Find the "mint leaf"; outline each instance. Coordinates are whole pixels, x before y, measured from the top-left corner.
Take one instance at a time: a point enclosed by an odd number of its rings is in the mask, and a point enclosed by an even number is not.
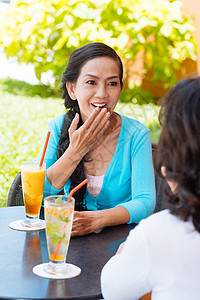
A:
[[[60,203],[62,199],[61,197],[61,199],[58,197],[54,200],[56,203]]]
[[[51,235],[52,234],[59,231],[59,225],[55,223],[52,223],[48,222],[46,226],[47,233],[50,237]]]
[[[53,233],[51,237],[51,242],[53,246],[55,246],[61,242],[64,238],[65,237],[65,233],[61,233],[57,232],[58,233]]]
[[[48,236],[50,237],[52,245],[54,246],[60,243],[65,237],[65,233],[63,232],[59,232],[59,228],[60,228],[58,224],[54,223],[47,223],[46,227],[47,233]]]
[[[59,215],[58,218],[62,221],[68,223],[69,222],[69,218],[68,217],[64,217],[61,215]]]

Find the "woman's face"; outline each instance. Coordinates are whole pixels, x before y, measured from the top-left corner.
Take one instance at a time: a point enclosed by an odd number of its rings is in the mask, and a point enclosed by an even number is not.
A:
[[[91,113],[96,107],[105,108],[111,113],[112,113],[119,99],[122,88],[120,83],[119,70],[119,65],[115,60],[108,57],[100,57],[92,59],[85,63],[82,68],[79,76],[76,83],[67,83],[67,86],[70,97],[75,100],[77,99],[79,106],[83,123]]]

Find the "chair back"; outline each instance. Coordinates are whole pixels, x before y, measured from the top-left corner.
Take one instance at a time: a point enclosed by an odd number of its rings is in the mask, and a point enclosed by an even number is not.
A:
[[[24,205],[22,189],[21,178],[21,172],[19,172],[16,176],[10,188],[8,195],[7,202],[6,206],[22,206]]]
[[[158,175],[155,169],[154,168],[155,178],[156,198],[156,204],[154,212],[155,213],[162,210],[166,208],[166,198],[163,193],[163,187],[165,186],[166,182],[166,180]],[[156,155],[157,147],[157,143],[152,143],[152,153],[153,163],[154,165]]]

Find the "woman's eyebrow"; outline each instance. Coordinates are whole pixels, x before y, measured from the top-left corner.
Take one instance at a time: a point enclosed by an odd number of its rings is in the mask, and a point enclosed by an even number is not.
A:
[[[99,79],[99,77],[95,75],[91,74],[87,73],[89,74],[86,74],[82,77],[91,77]],[[116,76],[111,76],[105,79],[109,80],[112,79],[117,79],[115,78],[119,79],[119,76],[115,75]]]

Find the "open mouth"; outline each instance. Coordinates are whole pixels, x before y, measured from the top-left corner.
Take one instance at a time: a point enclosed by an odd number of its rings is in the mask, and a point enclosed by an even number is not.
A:
[[[95,107],[103,108],[106,107],[107,103],[100,103],[94,102],[96,103],[91,103],[92,106]]]

